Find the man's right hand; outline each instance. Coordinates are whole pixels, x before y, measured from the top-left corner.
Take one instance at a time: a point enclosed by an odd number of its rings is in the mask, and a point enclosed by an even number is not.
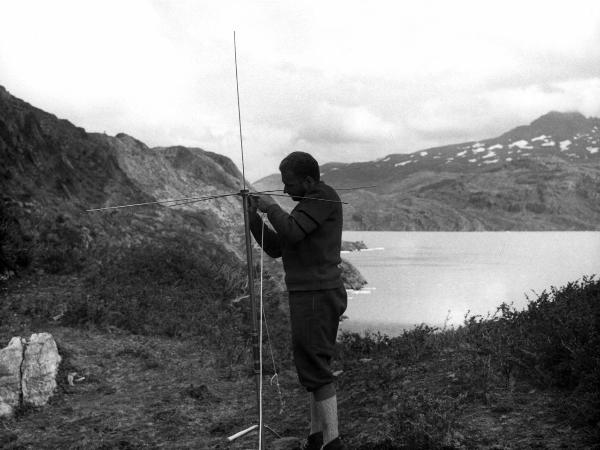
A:
[[[249,195],[248,198],[248,202],[249,214],[254,216],[257,212],[258,206],[258,199],[257,197],[253,195]]]

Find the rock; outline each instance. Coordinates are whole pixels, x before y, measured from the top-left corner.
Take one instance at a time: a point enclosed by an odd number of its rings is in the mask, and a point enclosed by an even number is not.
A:
[[[13,415],[15,409],[21,405],[36,406],[44,406],[52,395],[56,386],[56,377],[61,359],[55,341],[49,333],[39,333],[31,336],[27,341],[18,337],[13,337],[6,348],[0,350],[0,417]]]
[[[47,403],[57,385],[56,380],[59,364],[61,360],[56,344],[52,336],[48,333],[38,333],[31,336],[26,346],[22,372],[22,381],[23,403],[32,406],[42,406]]]
[[[21,367],[23,359],[23,343],[20,337],[13,337],[6,348],[0,350],[0,417],[13,415],[14,409],[19,406],[21,391]]]
[[[368,248],[364,242],[362,241],[342,241],[341,251],[346,251],[351,251],[350,252],[363,250]]]
[[[360,290],[367,282],[362,275],[351,263],[346,260],[342,259],[342,262],[340,266],[342,270],[342,278],[344,285],[346,289]]]

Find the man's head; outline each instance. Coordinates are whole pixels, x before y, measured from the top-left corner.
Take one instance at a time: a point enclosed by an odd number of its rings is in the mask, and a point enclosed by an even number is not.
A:
[[[320,181],[320,172],[318,163],[310,154],[303,152],[293,152],[282,160],[279,167],[284,185],[284,192],[291,196],[293,200],[299,200]]]

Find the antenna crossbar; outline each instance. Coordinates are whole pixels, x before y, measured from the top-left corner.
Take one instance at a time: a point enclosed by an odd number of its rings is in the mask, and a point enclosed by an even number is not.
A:
[[[185,202],[183,204],[187,203],[188,200],[190,203],[214,199],[236,195],[239,193],[229,193],[227,194],[220,194],[211,196],[197,197],[187,197],[175,199],[170,199],[147,202],[129,204],[109,206],[107,207],[95,208],[84,210],[87,212],[101,211],[113,209],[120,209],[132,207],[143,206],[156,204],[173,203],[177,203],[174,205],[165,205],[168,206],[175,206],[180,203],[176,202]]]

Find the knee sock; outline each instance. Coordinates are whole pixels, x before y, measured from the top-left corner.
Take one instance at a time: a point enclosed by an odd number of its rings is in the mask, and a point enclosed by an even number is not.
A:
[[[320,422],[323,435],[323,444],[325,445],[339,436],[338,427],[337,402],[337,397],[335,391],[335,387],[331,384],[317,390],[314,395],[316,414]]]
[[[318,414],[315,398],[313,393],[309,392],[310,416],[310,434],[313,434],[322,431],[322,422]]]

